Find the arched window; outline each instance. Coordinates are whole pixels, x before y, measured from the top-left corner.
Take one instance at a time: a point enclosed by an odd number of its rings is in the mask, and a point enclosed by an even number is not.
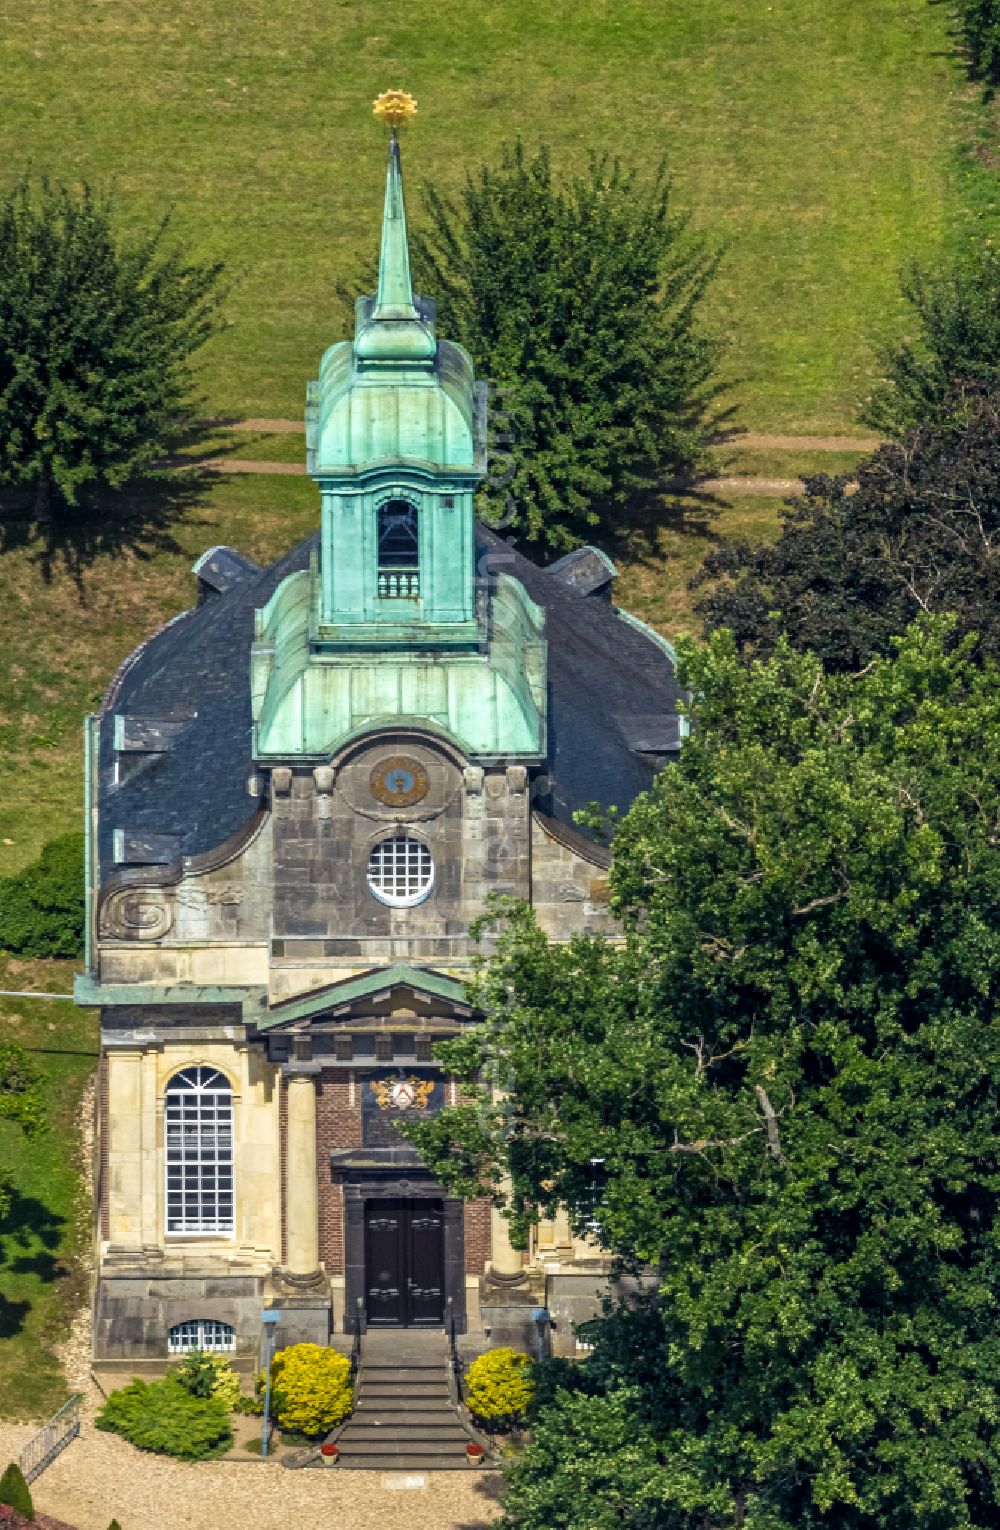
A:
[[[419,546],[417,508],[405,499],[391,499],[379,506],[377,523],[378,545],[378,592],[380,597],[416,599],[419,595]]]
[[[233,1156],[233,1111],[231,1086],[221,1071],[208,1067],[190,1067],[172,1076],[166,1090],[166,1231],[173,1234],[196,1233],[232,1234],[234,1227]]]
[[[434,866],[430,851],[424,843],[405,833],[400,833],[376,843],[370,851],[367,868],[367,878],[370,889],[377,900],[386,905],[399,908],[416,906],[429,896],[433,884]]]
[[[233,1327],[226,1323],[214,1320],[202,1319],[182,1322],[171,1327],[168,1334],[168,1352],[172,1354],[185,1353],[192,1350],[204,1352],[222,1352],[235,1350],[235,1335]]]

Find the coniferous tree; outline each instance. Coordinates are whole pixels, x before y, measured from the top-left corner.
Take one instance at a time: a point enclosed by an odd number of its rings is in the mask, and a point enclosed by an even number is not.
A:
[[[530,156],[519,142],[503,150],[499,163],[469,175],[457,202],[428,187],[428,221],[412,235],[416,282],[438,302],[440,331],[470,350],[480,375],[495,385],[492,469],[479,500],[486,517],[552,549],[573,546],[602,524],[612,526],[630,500],[695,460],[704,443],[706,395],[720,349],[700,324],[700,305],[719,260],[674,209],[671,185],[664,163],[647,179],[604,157],[593,157],[586,173],[556,176],[546,147]]]
[[[0,1478],[0,1503],[6,1504],[29,1521],[34,1519],[34,1509],[29,1488],[18,1464],[11,1461]]]
[[[0,198],[0,484],[35,486],[38,518],[65,513],[88,485],[122,486],[160,456],[184,421],[192,378],[190,359],[218,326],[220,264],[192,264],[178,249],[164,249],[169,217],[143,238],[118,238],[111,194],[25,181]]]

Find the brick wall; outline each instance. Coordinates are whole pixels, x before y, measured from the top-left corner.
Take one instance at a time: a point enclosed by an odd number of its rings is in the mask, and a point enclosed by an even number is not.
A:
[[[465,1264],[466,1274],[477,1275],[485,1273],[486,1262],[490,1256],[491,1237],[490,1218],[491,1209],[489,1199],[478,1199],[464,1203]]]
[[[317,1082],[317,1163],[319,1206],[319,1255],[328,1275],[344,1274],[344,1206],[342,1185],[331,1182],[330,1154],[333,1149],[360,1146],[362,1139],[360,1088],[355,1087],[355,1101],[351,1103],[351,1085],[342,1073],[330,1070],[321,1074]]]

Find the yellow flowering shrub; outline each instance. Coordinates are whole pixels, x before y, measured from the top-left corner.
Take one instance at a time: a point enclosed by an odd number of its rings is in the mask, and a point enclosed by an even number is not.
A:
[[[533,1364],[529,1356],[509,1348],[497,1348],[488,1351],[472,1362],[466,1375],[466,1400],[472,1414],[485,1424],[512,1425],[522,1421],[535,1389]]]
[[[303,1343],[282,1350],[274,1357],[271,1370],[271,1395],[273,1412],[281,1428],[316,1437],[324,1434],[348,1417],[352,1406],[349,1359],[334,1350],[313,1344]]]
[[[215,1374],[210,1396],[220,1399],[231,1412],[236,1408],[241,1395],[241,1383],[229,1360],[223,1354],[210,1354],[209,1359]]]

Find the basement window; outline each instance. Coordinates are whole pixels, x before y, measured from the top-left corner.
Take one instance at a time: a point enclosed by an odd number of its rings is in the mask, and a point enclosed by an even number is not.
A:
[[[215,1320],[200,1319],[182,1322],[170,1328],[168,1336],[168,1353],[181,1354],[196,1350],[203,1352],[232,1352],[235,1348],[235,1333],[231,1325]]]

